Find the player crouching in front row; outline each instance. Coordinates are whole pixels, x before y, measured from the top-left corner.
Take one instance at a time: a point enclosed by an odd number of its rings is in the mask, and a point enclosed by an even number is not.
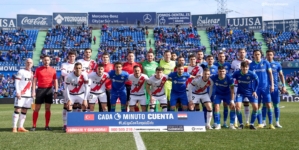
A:
[[[87,99],[90,88],[88,85],[89,81],[88,79],[88,75],[84,72],[82,72],[82,64],[78,62],[74,65],[74,72],[69,74],[68,75],[66,78],[66,94],[68,102],[67,103],[67,111],[70,112],[72,111],[72,105],[76,102],[82,104],[83,112],[86,112],[86,109],[88,105],[87,103]]]

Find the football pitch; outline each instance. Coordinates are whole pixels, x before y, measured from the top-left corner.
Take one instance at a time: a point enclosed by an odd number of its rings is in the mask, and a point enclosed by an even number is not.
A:
[[[280,129],[271,130],[267,128],[254,131],[248,129],[238,130],[220,129],[222,130],[209,130],[206,132],[175,132],[169,133],[165,132],[157,133],[140,133],[146,149],[151,150],[155,150],[160,149],[165,150],[169,149],[178,150],[182,149],[186,150],[205,149],[260,149],[284,149],[288,150],[299,149],[299,103],[291,103],[283,102],[280,104],[281,110],[281,115],[280,124],[284,127]],[[13,149],[42,149],[46,150],[53,149],[57,150],[64,149],[106,149],[110,150],[115,149],[132,150],[137,149],[133,133],[93,133],[67,134],[62,131],[62,105],[52,105],[52,114],[50,126],[54,131],[44,131],[44,108],[40,112],[37,127],[37,131],[26,133],[12,133],[11,130],[12,123],[13,105],[8,105],[2,104],[0,107],[0,150]],[[24,125],[26,129],[30,129],[32,122],[32,110],[29,110],[27,114],[25,125]]]

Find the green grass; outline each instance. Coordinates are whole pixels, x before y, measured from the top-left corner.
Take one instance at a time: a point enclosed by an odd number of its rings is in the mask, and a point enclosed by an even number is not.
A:
[[[284,102],[279,105],[284,106],[281,110],[281,118],[280,122],[283,128],[274,130],[266,129],[259,129],[255,131],[251,131],[247,129],[234,131],[227,129],[222,129],[219,131],[214,130],[201,133],[194,132],[192,133],[141,133],[145,145],[148,150],[167,149],[194,149],[249,149],[285,149],[290,150],[295,149],[299,149],[299,116],[298,109],[299,103],[288,103]],[[132,133],[93,133],[69,134],[63,133],[61,129],[62,125],[61,113],[62,105],[52,105],[52,116],[50,125],[54,130],[51,132],[43,131],[44,121],[44,110],[40,111],[36,132],[22,133],[11,133],[13,106],[11,105],[0,105],[0,150],[9,149],[83,149],[136,149],[134,138]],[[31,126],[31,121],[32,111],[29,110],[25,124],[25,125],[28,130]]]

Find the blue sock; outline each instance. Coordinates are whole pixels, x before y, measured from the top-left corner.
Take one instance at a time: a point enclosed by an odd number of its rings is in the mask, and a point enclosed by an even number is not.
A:
[[[224,117],[223,120],[225,124],[226,124],[228,116],[228,107],[224,107],[223,116]]]
[[[253,125],[254,125],[254,123],[257,117],[257,111],[256,110],[252,110],[251,119],[250,124]]]
[[[234,124],[235,120],[235,114],[236,114],[235,110],[230,110],[230,124]]]
[[[170,109],[169,111],[174,112],[176,110],[171,108]]]
[[[111,108],[110,112],[115,112],[115,110],[116,106],[111,106]]]
[[[182,106],[180,103],[177,108],[178,111],[183,111]]]
[[[212,108],[213,106],[212,110],[213,114],[215,113],[215,109],[213,104]],[[214,114],[213,117],[214,123],[216,123]]]
[[[258,124],[262,124],[262,113],[260,109],[257,111]]]
[[[205,106],[203,105],[204,118],[206,124],[207,118],[207,110]]]
[[[217,124],[220,124],[220,112],[215,112],[214,115],[215,113],[215,118],[214,122]]]
[[[127,112],[127,110],[125,105],[121,105],[121,112]]]
[[[275,118],[276,122],[279,122],[280,115],[280,111],[279,104],[277,103],[275,103],[273,104],[274,108]]]
[[[273,111],[271,107],[269,110],[268,108],[268,114],[269,124],[272,124],[273,120],[273,115],[272,111]]]
[[[238,111],[237,109],[237,117],[240,124],[243,124],[242,115],[241,111]]]
[[[267,112],[267,108],[265,103],[263,103],[262,112],[262,120],[265,121],[266,119]]]

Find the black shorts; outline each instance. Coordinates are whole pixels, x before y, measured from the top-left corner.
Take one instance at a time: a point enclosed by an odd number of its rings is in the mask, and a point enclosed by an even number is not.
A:
[[[131,86],[129,85],[125,85],[126,87],[127,97],[127,101],[130,101],[130,96]]]
[[[42,104],[44,103],[53,104],[53,92],[52,88],[37,88],[36,93],[36,97],[35,104]]]

